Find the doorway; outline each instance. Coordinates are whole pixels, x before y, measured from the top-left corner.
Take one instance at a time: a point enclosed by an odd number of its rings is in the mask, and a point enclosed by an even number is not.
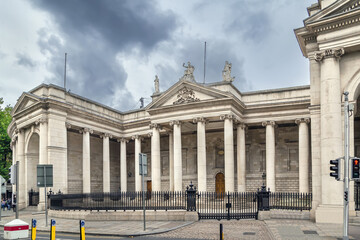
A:
[[[152,188],[152,184],[151,180],[148,180],[147,183],[147,190],[146,199],[151,199]]]
[[[221,173],[217,173],[215,179],[215,189],[217,198],[223,198],[225,191],[225,183],[224,174],[220,172]]]

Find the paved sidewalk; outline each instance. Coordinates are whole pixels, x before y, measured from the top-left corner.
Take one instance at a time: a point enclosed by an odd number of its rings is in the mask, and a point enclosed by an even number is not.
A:
[[[191,221],[146,221],[146,231],[143,230],[143,221],[86,221],[85,226],[86,234],[91,234],[115,236],[138,236],[156,234],[174,230],[188,225],[194,223]],[[47,228],[45,225],[45,213],[38,213],[38,214],[27,211],[21,211],[19,214],[21,220],[27,222],[31,226],[31,219],[37,219],[37,231],[50,231],[50,223]],[[79,220],[67,219],[56,218],[56,232],[67,233],[79,233]],[[14,213],[6,217],[2,217],[0,222],[0,226],[3,226],[7,223],[15,219]],[[50,222],[51,217],[48,217],[48,222]]]
[[[157,234],[153,238],[160,237],[166,238],[189,239],[193,238],[202,239],[219,239],[219,224],[223,224],[225,239],[261,239],[265,240],[280,239],[342,239],[342,224],[317,224],[308,220],[298,220],[273,219],[264,221],[252,220],[223,220],[219,221],[215,220],[204,220],[197,222],[167,221],[146,221],[147,230],[143,232],[143,221],[86,221],[85,229],[87,235],[94,234],[100,235],[123,236],[137,236]],[[51,226],[45,227],[45,214],[28,211],[20,211],[20,219],[30,224],[32,217],[38,221],[37,231],[49,231]],[[56,218],[56,232],[79,233],[79,221],[76,220]],[[350,239],[360,239],[360,223],[350,223],[349,230]],[[15,214],[11,211],[2,212],[0,224],[2,226],[13,219]]]

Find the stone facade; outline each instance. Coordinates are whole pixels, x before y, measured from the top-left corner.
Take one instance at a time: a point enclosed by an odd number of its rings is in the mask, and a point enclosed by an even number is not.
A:
[[[303,55],[309,59],[310,73],[310,86],[303,86],[241,93],[232,83],[235,79],[231,75],[231,63],[226,62],[221,81],[205,85],[197,83],[193,75],[194,67],[188,62],[183,77],[165,92],[159,92],[159,78],[155,80],[156,90],[149,105],[144,108],[126,112],[121,112],[77,95],[67,92],[61,87],[43,84],[21,95],[12,113],[14,118],[8,129],[14,153],[14,160],[20,163],[19,202],[20,208],[28,205],[27,192],[31,189],[38,191],[34,177],[36,173],[36,164],[54,164],[54,190],[66,193],[79,193],[119,191],[138,191],[142,188],[139,173],[139,153],[147,153],[148,174],[145,178],[147,190],[156,191],[184,191],[191,180],[202,191],[256,191],[263,183],[274,192],[313,192],[311,217],[318,222],[341,222],[342,210],[342,184],[329,177],[329,160],[343,156],[343,102],[342,93],[348,90],[350,100],[356,107],[350,119],[350,155],[360,154],[360,123],[359,119],[360,71],[358,64],[360,60],[360,3],[348,0],[320,0],[308,8],[309,18],[305,19],[304,27],[294,30]],[[350,213],[354,216],[353,182],[350,187]],[[40,192],[40,208],[43,203],[44,195]],[[261,178],[266,172],[266,180]]]

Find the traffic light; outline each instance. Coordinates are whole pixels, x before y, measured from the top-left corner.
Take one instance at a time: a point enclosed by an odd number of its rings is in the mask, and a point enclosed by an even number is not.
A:
[[[330,160],[330,176],[335,178],[336,180],[340,180],[340,175],[339,177],[340,172],[340,168],[339,163],[340,165],[340,159],[335,159],[337,160]]]
[[[12,184],[16,184],[16,165],[11,165],[11,167],[9,169],[10,183]]]
[[[352,179],[360,179],[360,159],[358,158],[353,158],[351,159],[352,165]]]

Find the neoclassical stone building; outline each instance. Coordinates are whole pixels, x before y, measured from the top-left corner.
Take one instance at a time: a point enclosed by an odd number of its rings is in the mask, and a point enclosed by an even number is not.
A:
[[[7,131],[11,137],[15,161],[20,161],[19,205],[24,208],[28,203],[27,192],[31,189],[38,191],[36,184],[36,165],[48,163],[54,166],[54,191],[60,190],[64,193],[79,193],[141,190],[141,178],[139,174],[139,152],[147,154],[149,168],[146,189],[154,191],[183,191],[191,181],[197,186],[199,191],[254,191],[262,185],[262,174],[266,172],[266,185],[271,191],[290,192],[313,192],[312,216],[318,222],[340,222],[342,218],[343,190],[342,182],[338,182],[329,176],[329,160],[343,156],[343,92],[348,90],[350,99],[356,108],[350,119],[351,134],[350,139],[351,157],[360,153],[360,126],[358,106],[360,76],[360,0],[320,0],[308,8],[309,17],[304,20],[304,27],[294,30],[303,55],[310,60],[310,85],[296,87],[249,92],[241,92],[232,84],[231,65],[226,61],[222,80],[216,83],[206,84],[197,83],[193,76],[194,67],[188,62],[183,77],[174,85],[164,92],[159,92],[159,78],[155,78],[155,91],[148,106],[128,112],[119,111],[66,91],[61,87],[43,84],[21,95],[13,111],[13,120]],[[351,203],[351,214],[355,213],[352,182],[350,195]],[[40,190],[40,205],[44,198]]]

